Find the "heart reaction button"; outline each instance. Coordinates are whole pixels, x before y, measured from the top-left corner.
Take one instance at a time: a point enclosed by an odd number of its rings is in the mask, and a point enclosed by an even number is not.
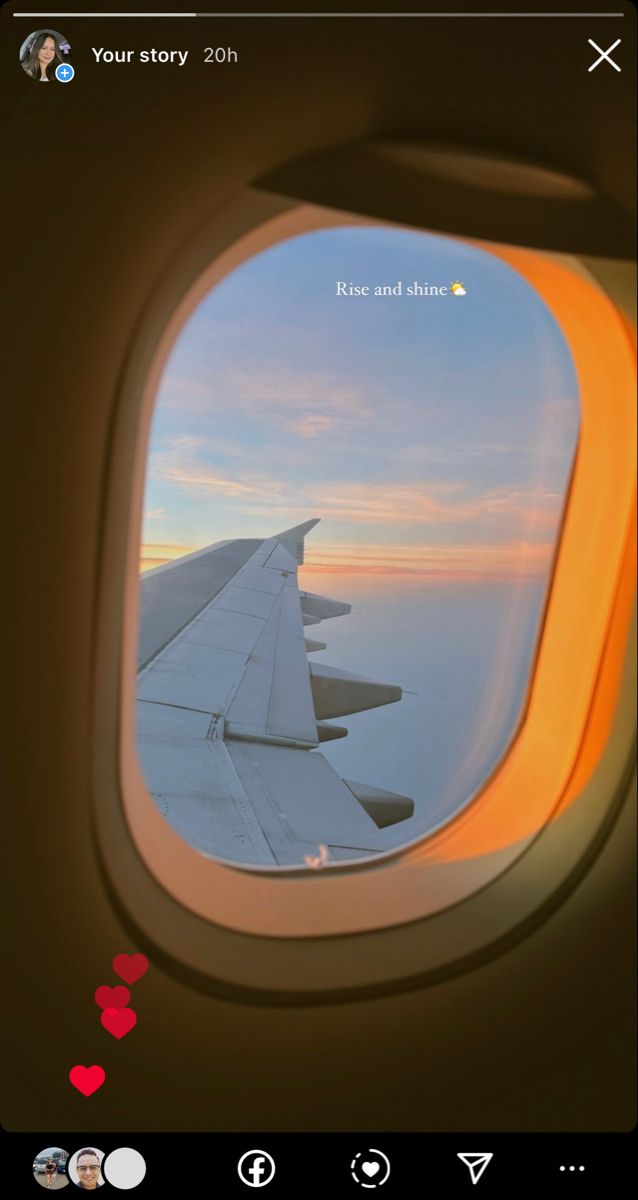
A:
[[[102,985],[96,989],[95,996],[95,1003],[102,1009],[123,1009],[128,1005],[130,998],[130,993],[128,989],[122,985],[111,987],[106,985]]]
[[[112,964],[114,972],[128,984],[133,984],[143,976],[148,969],[148,959],[142,953],[137,953],[130,955],[123,953],[115,955]]]
[[[101,1016],[101,1023],[106,1030],[118,1039],[122,1038],[135,1027],[137,1021],[137,1017],[134,1010],[127,1007],[120,1009],[111,1007],[104,1010]]]
[[[104,1070],[101,1066],[95,1065],[88,1067],[81,1065],[76,1065],[70,1070],[69,1075],[70,1082],[80,1093],[86,1097],[90,1096],[100,1088],[105,1081],[106,1075]]]
[[[380,1187],[386,1182],[390,1174],[390,1161],[382,1151],[371,1148],[366,1151],[358,1153],[351,1162],[351,1173],[354,1180],[363,1187],[370,1189]]]

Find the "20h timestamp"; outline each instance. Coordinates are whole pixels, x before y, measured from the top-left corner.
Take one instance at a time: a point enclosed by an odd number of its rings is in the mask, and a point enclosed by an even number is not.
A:
[[[204,53],[204,60],[207,63],[220,64],[234,64],[238,63],[238,52],[234,49],[230,47],[219,46],[217,47],[206,47]]]

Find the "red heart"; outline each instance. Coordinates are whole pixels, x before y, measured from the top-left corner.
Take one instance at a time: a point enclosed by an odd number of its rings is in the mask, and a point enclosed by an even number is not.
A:
[[[143,954],[139,953],[128,955],[124,953],[120,953],[114,957],[112,964],[114,972],[128,984],[133,984],[146,973],[149,964],[147,959]]]
[[[69,1079],[73,1086],[82,1094],[87,1097],[91,1095],[101,1087],[105,1080],[105,1072],[103,1068],[97,1065],[86,1067],[82,1065],[77,1065],[69,1071]]]
[[[134,1010],[126,1007],[121,1009],[111,1007],[102,1012],[101,1018],[101,1022],[104,1028],[115,1037],[120,1039],[133,1029],[137,1021],[137,1017]]]
[[[95,1000],[98,1006],[103,1010],[109,1008],[118,1009],[122,1009],[126,1007],[130,999],[130,993],[128,989],[120,985],[112,988],[106,985],[99,986],[95,993]]]

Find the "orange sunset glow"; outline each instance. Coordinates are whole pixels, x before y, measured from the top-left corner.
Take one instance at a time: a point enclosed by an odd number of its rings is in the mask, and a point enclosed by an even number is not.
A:
[[[357,545],[325,545],[319,550],[307,549],[303,573],[342,574],[368,576],[410,576],[423,579],[462,582],[515,579],[541,577],[546,573],[554,548],[551,542],[536,543],[513,542],[490,545],[452,545],[413,546],[361,544]],[[141,547],[140,572],[144,572],[191,553],[202,547],[145,543]]]

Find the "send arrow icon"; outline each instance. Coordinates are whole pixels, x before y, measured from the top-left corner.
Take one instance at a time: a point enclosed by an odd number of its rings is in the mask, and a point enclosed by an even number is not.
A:
[[[469,1169],[473,1185],[478,1183],[486,1168],[493,1157],[493,1153],[460,1153],[456,1155]]]

